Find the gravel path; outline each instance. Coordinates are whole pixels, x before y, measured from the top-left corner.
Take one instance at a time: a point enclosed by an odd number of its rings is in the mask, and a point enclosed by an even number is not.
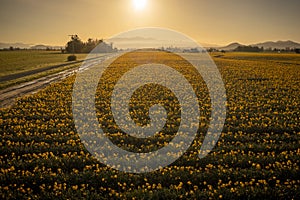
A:
[[[22,96],[34,93],[43,88],[54,82],[60,81],[69,76],[72,75],[78,71],[78,68],[74,69],[70,69],[57,73],[40,78],[27,82],[9,87],[2,90],[0,90],[0,108],[8,107],[12,105],[15,102],[16,98],[22,97]],[[102,61],[111,57],[111,55],[104,55],[106,56],[102,56],[95,58],[91,58],[95,60],[94,62],[97,63]],[[31,75],[37,73],[41,72],[40,71],[36,72],[35,70],[30,72],[32,72],[32,73],[26,75]],[[16,75],[15,79],[20,77],[17,76]],[[78,63],[83,61],[77,61]],[[74,65],[74,62],[70,63]],[[53,66],[52,68],[49,69],[53,69]]]

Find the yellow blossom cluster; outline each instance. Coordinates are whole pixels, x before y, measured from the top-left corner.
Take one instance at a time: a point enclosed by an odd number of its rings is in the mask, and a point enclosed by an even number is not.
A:
[[[21,98],[11,108],[0,109],[0,199],[300,199],[300,193],[300,108],[300,56],[293,54],[239,53],[211,54],[220,71],[225,84],[227,96],[227,116],[222,133],[215,147],[209,155],[201,159],[197,158],[199,151],[209,125],[211,108],[209,94],[204,82],[188,63],[169,53],[145,51],[147,52],[133,52],[130,58],[122,57],[111,65],[103,75],[95,96],[98,120],[110,140],[119,147],[132,152],[150,152],[166,146],[174,137],[180,124],[180,106],[177,98],[169,89],[156,85],[146,85],[134,93],[130,103],[130,115],[137,124],[145,125],[149,123],[149,107],[158,103],[164,106],[168,114],[168,118],[162,131],[147,139],[135,138],[124,133],[115,123],[110,108],[110,97],[114,86],[122,74],[139,64],[145,63],[150,59],[157,59],[157,62],[167,64],[183,74],[193,87],[198,98],[201,115],[199,119],[199,129],[196,137],[188,151],[171,165],[150,173],[138,174],[121,172],[104,165],[87,151],[76,131],[72,111],[72,92],[75,76],[67,78],[61,82],[55,83],[37,93]]]

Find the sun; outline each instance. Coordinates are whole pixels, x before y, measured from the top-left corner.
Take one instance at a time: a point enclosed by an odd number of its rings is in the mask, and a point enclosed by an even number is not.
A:
[[[142,10],[146,7],[147,1],[148,0],[133,0],[133,4],[136,10]]]

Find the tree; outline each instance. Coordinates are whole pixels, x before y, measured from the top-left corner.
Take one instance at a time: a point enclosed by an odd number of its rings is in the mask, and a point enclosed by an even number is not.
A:
[[[100,40],[94,40],[90,38],[89,38],[87,42],[83,44],[85,45],[84,46],[82,52],[84,53],[88,53],[92,51],[96,46],[102,42],[104,41]]]
[[[77,35],[70,35],[71,37],[71,41],[68,42],[66,46],[66,52],[69,53],[90,53],[94,48],[95,50],[95,52],[102,53],[107,53],[117,51],[117,49],[113,49],[112,43],[110,44],[105,43],[102,38],[101,40],[96,39],[96,40],[89,38],[85,43],[81,41]]]
[[[234,50],[234,51],[243,52],[259,52],[263,51],[263,48],[260,48],[256,46],[239,46],[235,49]]]
[[[84,43],[79,39],[78,35],[71,35],[71,41],[68,42],[66,46],[66,52],[71,53],[81,53],[83,49],[84,45]]]

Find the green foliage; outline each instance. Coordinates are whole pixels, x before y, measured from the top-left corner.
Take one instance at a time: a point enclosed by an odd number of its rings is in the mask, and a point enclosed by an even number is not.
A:
[[[89,38],[87,42],[82,42],[78,36],[76,35],[74,36],[72,36],[71,41],[68,42],[66,46],[66,52],[71,53],[90,53],[93,49],[97,47],[97,52],[100,53],[107,53],[115,51],[112,47],[111,45],[107,44],[102,40],[97,40],[99,39],[94,40],[90,38]]]
[[[82,48],[83,50],[84,44],[81,40],[80,40],[78,36],[76,34],[76,38],[75,35],[73,38],[73,35],[71,41],[68,42],[66,46],[66,51],[69,53],[83,53]]]
[[[67,59],[69,61],[74,61],[78,58],[74,55],[69,55]]]
[[[234,50],[234,51],[243,52],[262,52],[264,51],[263,47],[260,48],[256,46],[239,46],[235,49]]]
[[[0,76],[4,76],[22,72],[46,67],[65,63],[67,59],[68,54],[62,54],[58,51],[31,50],[20,50],[16,51],[0,51]],[[77,57],[80,61],[86,57],[86,54],[78,54]]]

